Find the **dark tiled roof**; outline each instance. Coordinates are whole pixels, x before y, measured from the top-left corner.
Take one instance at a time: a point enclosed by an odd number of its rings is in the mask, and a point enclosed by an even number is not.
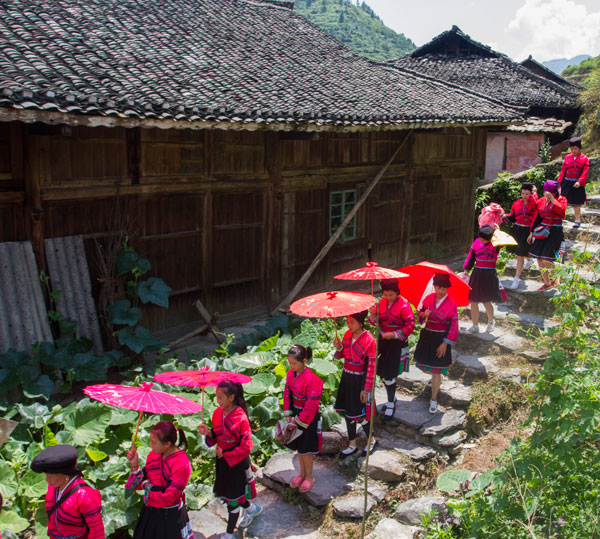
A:
[[[507,123],[522,117],[522,110],[426,77],[371,62],[359,56],[282,4],[243,0],[0,0],[0,107],[159,120],[279,124],[284,123],[299,127],[303,124],[342,126],[477,123]]]
[[[556,83],[568,91],[578,93],[583,90],[583,87],[568,80],[557,74],[549,68],[538,62],[530,55],[527,59],[523,60],[520,64],[527,69],[532,72]]]
[[[390,64],[408,71],[424,74],[471,89],[477,92],[513,105],[558,108],[569,108],[576,107],[576,95],[579,89],[561,84],[536,74],[502,54],[495,51],[489,47],[475,41],[461,31],[455,25],[452,29],[444,32],[409,55],[390,62]],[[461,49],[468,51],[468,55],[453,54]]]

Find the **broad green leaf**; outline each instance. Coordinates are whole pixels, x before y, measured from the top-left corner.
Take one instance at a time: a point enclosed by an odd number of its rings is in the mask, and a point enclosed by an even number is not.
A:
[[[244,385],[244,392],[250,395],[260,395],[268,392],[268,386],[264,382],[259,379],[253,379],[252,381]]]
[[[22,420],[28,424],[32,425],[36,428],[42,428],[46,422],[50,419],[51,413],[49,409],[46,405],[37,402],[27,406],[20,404],[16,405]]]
[[[332,362],[326,360],[320,359],[313,359],[309,365],[312,370],[321,375],[326,377],[337,372],[338,370],[337,366]]]
[[[5,500],[9,500],[15,495],[16,491],[16,479],[14,470],[10,467],[8,463],[2,461],[0,464],[0,492]]]
[[[29,527],[28,521],[20,516],[15,512],[11,510],[3,510],[0,514],[0,531],[9,530],[14,533],[19,533],[23,531]]]
[[[20,495],[36,500],[45,495],[48,487],[44,474],[36,473],[30,470],[28,470],[19,480],[18,490]]]
[[[280,378],[285,378],[287,375],[287,368],[284,362],[282,360],[275,368],[275,375]]]
[[[165,308],[169,308],[169,294],[172,289],[161,279],[154,277],[152,277],[138,284],[137,291],[138,295],[144,304],[151,303]]]
[[[95,463],[101,462],[103,460],[109,456],[104,452],[93,448],[86,448],[85,450],[89,458]]]
[[[461,484],[469,480],[472,474],[471,471],[464,469],[454,469],[443,473],[438,477],[436,485],[439,490],[445,492],[451,492],[459,490]]]
[[[75,381],[97,381],[106,379],[106,364],[104,358],[99,358],[90,352],[84,354],[82,353],[76,354],[72,360],[71,367]]]
[[[53,446],[58,444],[59,443],[56,437],[48,425],[44,425],[44,446],[45,448]]]
[[[167,341],[155,338],[149,330],[143,327],[136,327],[134,331],[130,327],[125,327],[118,332],[119,343],[129,348],[138,355],[143,351],[156,351],[167,344]]]
[[[144,274],[151,270],[151,265],[148,259],[144,258],[139,258],[136,263],[137,269],[140,273],[140,274]]]
[[[99,437],[103,435],[111,419],[111,411],[90,405],[83,409],[79,409],[63,418],[63,423],[66,431],[69,432],[69,438],[75,446],[87,446],[92,443]]]
[[[475,492],[481,491],[489,486],[492,480],[493,474],[490,472],[486,472],[478,475],[469,483],[468,487],[470,491]]]
[[[278,333],[267,339],[257,346],[256,351],[269,351],[273,349],[277,344],[279,333]]]
[[[62,336],[67,336],[75,330],[77,326],[77,322],[67,318],[62,317],[58,322],[60,334]]]
[[[53,381],[46,375],[41,375],[34,381],[28,381],[23,383],[23,391],[24,395],[30,398],[43,397],[47,400],[50,396],[54,387]]]
[[[110,407],[111,414],[111,418],[109,422],[109,426],[116,426],[126,424],[133,424],[135,427],[139,413],[135,411],[114,407]]]
[[[115,258],[115,262],[119,276],[134,270],[139,257],[137,253],[133,249],[129,249],[124,252]]]
[[[237,356],[232,357],[232,360],[235,364],[247,369],[256,369],[265,366],[270,363],[274,360],[274,354],[270,352],[254,352],[252,353],[248,353]]]
[[[47,530],[47,524],[48,520],[44,504],[40,504],[37,508],[34,514],[35,534],[36,539],[48,539]]]
[[[294,338],[294,343],[307,347],[316,348],[318,344],[318,334],[316,328],[310,320],[304,320],[301,325],[301,333]]]
[[[106,308],[108,316],[108,322],[113,325],[127,325],[131,327],[135,326],[141,319],[142,315],[141,311],[138,307],[132,306],[130,300],[119,300]]]
[[[106,366],[106,368],[115,367],[127,367],[131,365],[131,358],[127,356],[120,351],[116,350],[110,350],[104,354],[104,358]]]

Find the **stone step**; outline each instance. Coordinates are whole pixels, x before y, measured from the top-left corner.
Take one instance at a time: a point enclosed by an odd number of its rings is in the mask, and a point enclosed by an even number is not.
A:
[[[472,390],[470,386],[455,380],[444,378],[441,385],[438,400],[441,405],[456,408],[464,408],[470,405],[472,398]],[[398,386],[414,392],[418,392],[424,398],[429,399],[431,395],[431,375],[423,372],[418,367],[413,367],[406,373],[404,373],[397,378]]]
[[[247,529],[246,536],[274,539],[284,537],[293,537],[299,539],[316,539],[322,536],[318,533],[318,523],[302,518],[305,509],[300,506],[283,501],[279,494],[258,484],[256,502],[262,506],[263,510],[262,514],[255,519]],[[215,499],[199,511],[188,511],[195,539],[205,539],[218,537],[226,531],[227,519],[227,510],[225,504]],[[233,536],[237,539],[242,537],[242,533],[238,529]]]
[[[594,208],[600,209],[600,194],[596,194],[598,195],[588,195],[588,199],[587,202],[589,207]]]
[[[521,276],[521,278],[527,278],[536,279],[540,278],[540,270],[535,261],[529,269],[523,269]],[[511,259],[506,263],[503,273],[502,277],[514,277],[516,271],[516,267],[517,263],[516,259]]]
[[[493,375],[502,377],[515,383],[519,383],[522,381],[521,376],[521,368],[506,366],[505,362],[500,358],[496,356],[459,355],[453,364],[453,372],[461,375],[478,379],[487,379]]]
[[[573,228],[573,223],[569,221],[564,221],[563,227],[565,238],[573,240],[585,238],[592,242],[597,243],[600,241],[600,226],[583,222],[579,228]]]
[[[524,312],[515,312],[512,305],[507,302],[494,305],[494,318],[497,324],[502,324],[502,326],[514,332],[515,326],[525,329],[535,328],[542,330],[557,326],[558,322],[542,315],[531,314]],[[486,312],[480,309],[480,329],[483,330],[488,321]],[[466,307],[462,313],[461,319],[468,323],[470,320],[470,307]]]
[[[583,223],[589,223],[595,225],[600,225],[600,209],[583,206],[582,211],[582,219]],[[566,214],[566,220],[570,221],[574,221],[575,218],[573,210],[569,208]]]
[[[586,251],[593,255],[597,254],[600,250],[600,244],[596,243],[591,243],[583,241],[575,240],[565,240],[567,251],[572,251],[576,250],[581,251]]]
[[[506,353],[517,354],[526,348],[526,344],[525,339],[516,335],[499,325],[496,326],[493,332],[489,333],[484,332],[485,326],[479,323],[480,332],[468,334],[464,331],[472,325],[470,320],[459,320],[459,330],[460,332],[457,345],[457,351],[462,353],[467,352],[473,352],[489,354],[501,354]]]
[[[521,280],[519,286],[516,290],[510,289],[513,278],[501,278],[500,281],[506,292],[509,304],[514,312],[526,312],[530,314],[549,316],[553,314],[554,310],[554,305],[550,300],[556,293],[556,289],[538,290],[543,283],[541,279],[537,280],[527,279]]]

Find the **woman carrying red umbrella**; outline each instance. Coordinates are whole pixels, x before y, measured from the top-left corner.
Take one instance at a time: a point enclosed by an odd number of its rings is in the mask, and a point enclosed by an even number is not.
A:
[[[372,325],[379,324],[381,328],[379,336],[378,349],[380,355],[377,369],[377,373],[382,379],[386,388],[388,402],[385,405],[384,420],[391,420],[394,414],[396,385],[396,376],[409,370],[409,356],[408,337],[413,331],[415,326],[414,313],[408,301],[401,297],[398,279],[384,279],[380,281],[383,297],[380,301],[378,306],[374,306],[369,309],[370,316],[369,320]]]
[[[445,273],[436,273],[433,278],[434,293],[427,296],[423,301],[423,305],[418,314],[419,323],[425,324],[425,328],[421,332],[414,356],[418,367],[424,371],[432,373],[432,393],[429,412],[433,414],[438,411],[437,397],[441,384],[441,375],[447,373],[452,361],[451,346],[457,343],[458,331],[458,315],[456,302],[448,294],[448,290],[451,286],[450,276]]]
[[[357,451],[356,443],[357,425],[359,421],[366,432],[373,415],[374,406],[373,401],[374,380],[375,376],[376,342],[372,334],[364,329],[364,323],[367,316],[367,311],[364,311],[347,316],[348,330],[345,334],[342,341],[336,336],[333,342],[336,349],[335,358],[344,359],[344,367],[336,399],[335,407],[336,411],[345,417],[348,432],[349,446],[341,452],[339,459],[343,459]],[[372,452],[376,444],[376,439],[372,438],[370,450]]]
[[[226,533],[221,536],[225,539],[232,539],[240,514],[240,509],[244,509],[245,513],[240,523],[240,528],[248,527],[254,518],[262,512],[261,506],[250,501],[256,497],[255,481],[251,473],[249,457],[253,447],[252,434],[247,412],[242,383],[225,380],[219,383],[216,391],[218,407],[213,413],[211,430],[202,423],[199,428],[200,434],[206,436],[206,444],[210,447],[216,445],[216,472],[214,493],[227,504],[228,520]]]
[[[132,471],[125,488],[135,490],[144,490],[144,505],[133,535],[134,539],[194,539],[185,504],[184,490],[191,476],[191,465],[186,452],[179,447],[188,445],[183,429],[176,429],[171,422],[162,421],[153,426],[150,433],[150,446],[152,450],[147,458],[145,466],[141,469],[137,452],[134,447],[126,454]]]

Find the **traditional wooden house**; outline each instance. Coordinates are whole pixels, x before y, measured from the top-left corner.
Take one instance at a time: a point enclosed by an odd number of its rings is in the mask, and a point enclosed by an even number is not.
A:
[[[101,292],[95,242],[111,236],[115,208],[126,208],[125,222],[137,250],[150,259],[154,272],[172,287],[169,311],[147,309],[145,322],[155,329],[197,320],[193,302],[200,297],[209,310],[238,319],[268,312],[292,288],[386,162],[398,150],[370,196],[306,284],[305,291],[325,286],[333,275],[365,263],[370,248],[374,260],[391,267],[443,252],[460,252],[471,240],[475,183],[483,174],[487,129],[519,121],[524,111],[453,85],[365,60],[292,11],[293,1],[219,0],[57,0],[0,2],[0,242],[31,240],[40,267],[45,267],[44,238],[83,235],[96,298]]]
[[[410,54],[389,63],[405,70],[426,75],[462,86],[512,105],[528,107],[526,122],[490,131],[488,135],[485,178],[492,179],[501,171],[519,172],[539,163],[539,150],[546,137],[553,145],[567,138],[572,132],[580,114],[580,109],[575,99],[581,88],[554,74],[530,58],[520,65],[508,57],[472,39],[454,26]]]

